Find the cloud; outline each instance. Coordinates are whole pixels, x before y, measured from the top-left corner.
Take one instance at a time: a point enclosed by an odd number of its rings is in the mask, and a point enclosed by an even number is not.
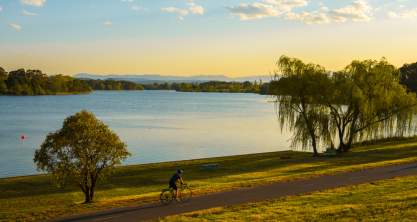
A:
[[[21,31],[22,29],[23,28],[19,25],[14,23],[10,23],[9,26],[10,27],[17,31]]]
[[[201,6],[200,5],[196,5],[194,2],[190,2],[189,4],[188,2],[189,7],[188,11],[189,9],[189,13],[190,11],[192,14],[203,15],[205,13],[205,9]]]
[[[185,16],[189,15],[190,14],[200,15],[204,15],[205,11],[204,7],[200,6],[202,5],[198,5],[191,0],[187,3],[187,6],[189,7],[185,8],[171,7],[161,8],[162,13],[163,12],[176,14],[178,19],[181,20],[183,20]]]
[[[26,10],[23,9],[22,12],[23,15],[28,16],[36,16],[39,14],[31,12],[30,12]]]
[[[102,24],[105,26],[109,27],[113,25],[112,21],[106,21]]]
[[[290,20],[297,20],[303,22],[307,24],[320,24],[337,23],[341,23],[349,21],[358,22],[367,22],[371,20],[373,15],[373,9],[366,0],[355,0],[352,4],[341,8],[331,10],[326,7],[322,6],[319,10],[315,11],[308,11],[297,13],[292,12],[288,13],[286,18]]]
[[[324,7],[323,7],[318,11],[307,12],[295,13],[291,13],[293,12],[288,13],[287,18],[287,19],[292,20],[296,20],[301,21],[307,24],[324,24],[332,22],[328,14],[328,9]]]
[[[245,20],[260,19],[268,17],[275,17],[283,15],[291,12],[294,8],[306,6],[310,0],[264,0],[249,4],[245,3],[241,3],[240,5],[226,8],[234,15],[237,15],[241,20]]]
[[[42,7],[46,2],[46,0],[21,0],[21,3],[26,5],[30,5],[38,7]]]
[[[334,21],[340,22],[344,22],[350,19],[351,20],[357,22],[363,22],[370,21],[372,17],[372,8],[368,3],[366,0],[355,0],[351,5],[338,9],[336,9],[330,12],[330,15]]]
[[[270,17],[279,17],[290,20],[296,20],[308,24],[316,24],[339,23],[350,21],[359,22],[366,22],[371,20],[373,15],[373,9],[366,0],[355,0],[347,6],[335,9],[330,9],[320,4],[321,6],[318,10],[312,11],[307,11],[295,12],[294,9],[307,6],[310,0],[262,0],[250,4],[244,3],[237,6],[227,8],[233,15],[237,15],[242,20],[260,19]]]
[[[258,2],[254,2],[256,3],[249,4],[243,3],[238,6],[233,7],[229,7],[228,10],[233,14],[239,16],[240,19],[243,20],[259,19],[267,17],[272,17],[277,16],[281,14],[273,5],[266,4]]]
[[[417,8],[413,8],[415,9],[404,10],[396,12],[395,11],[391,11],[387,13],[389,18],[396,19],[412,19],[417,17]]]
[[[179,20],[183,20],[185,16],[189,14],[188,10],[174,7],[165,7],[167,8],[162,8],[161,11],[163,12],[177,14]]]
[[[0,12],[4,11],[3,10],[3,8],[0,4]]]

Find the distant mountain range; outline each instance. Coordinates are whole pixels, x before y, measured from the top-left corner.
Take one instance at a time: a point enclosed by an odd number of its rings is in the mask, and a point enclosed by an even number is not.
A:
[[[121,80],[130,81],[138,83],[148,84],[155,83],[174,83],[174,82],[178,83],[182,82],[191,83],[198,83],[210,81],[223,81],[232,82],[230,81],[241,82],[248,81],[252,82],[262,80],[262,82],[267,82],[271,81],[272,77],[273,76],[265,75],[238,77],[234,78],[223,75],[205,75],[185,76],[181,76],[159,75],[155,74],[133,75],[105,75],[95,74],[82,73],[74,75],[75,78],[84,79],[98,79],[105,80],[103,79]]]

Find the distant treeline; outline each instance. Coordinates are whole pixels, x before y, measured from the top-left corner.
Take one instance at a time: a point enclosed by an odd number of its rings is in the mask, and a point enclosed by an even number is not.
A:
[[[0,95],[46,95],[69,94],[89,93],[94,90],[142,90],[144,89],[142,85],[127,81],[105,80],[89,80],[77,79],[69,76],[59,75],[48,76],[39,70],[27,70],[21,69],[7,73],[4,69],[0,67]]]
[[[269,83],[262,83],[262,81],[256,81],[253,83],[248,81],[244,82],[234,82],[212,81],[207,82],[199,83],[159,83],[149,84],[143,85],[146,90],[174,90],[180,92],[210,92],[233,93],[251,93],[266,94],[268,93]]]
[[[94,90],[144,90],[144,87],[140,84],[128,81],[110,80],[98,80],[86,79],[88,80],[83,80]]]
[[[248,82],[235,82],[213,81],[199,83],[164,83],[142,84],[129,81],[115,80],[107,79],[109,80],[77,79],[69,76],[59,75],[48,76],[39,70],[28,70],[20,69],[7,73],[4,69],[0,67],[0,95],[45,95],[68,94],[89,93],[94,90],[174,90],[180,92],[210,92],[233,93],[243,93],[270,94],[269,89],[270,83],[263,83],[262,81]],[[400,68],[400,83],[406,86],[410,91],[417,92],[417,63],[412,64],[406,64]]]
[[[92,91],[91,87],[84,81],[67,76],[61,75],[48,76],[40,71],[38,70],[27,70],[21,69],[7,73],[4,69],[0,67],[0,95],[45,95],[68,94],[88,93]]]
[[[109,80],[77,79],[69,76],[61,75],[57,75],[49,76],[43,73],[39,70],[30,70],[20,69],[7,73],[4,69],[0,67],[0,95],[47,95],[68,94],[89,93],[94,90],[173,90],[181,92],[211,92],[234,93],[249,93],[268,94],[269,83],[262,83],[262,81],[248,82],[233,82],[213,81],[201,83],[165,83],[141,84],[129,81],[115,80],[107,79]]]

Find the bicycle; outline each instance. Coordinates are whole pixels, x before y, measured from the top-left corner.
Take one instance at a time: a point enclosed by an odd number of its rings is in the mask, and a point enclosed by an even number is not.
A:
[[[179,192],[178,195],[179,202],[188,202],[192,196],[192,192],[188,185],[187,184],[183,184],[179,186],[177,192]],[[170,188],[166,189],[163,189],[161,192],[160,196],[160,200],[163,205],[167,205],[171,203],[172,201],[176,199],[175,197],[175,193],[174,189]]]

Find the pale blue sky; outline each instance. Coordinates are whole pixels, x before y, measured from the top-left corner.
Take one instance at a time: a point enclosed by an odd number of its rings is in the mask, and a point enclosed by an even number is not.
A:
[[[80,72],[111,73],[151,73],[184,75],[199,74],[218,74],[237,75],[266,74],[274,70],[274,61],[283,54],[322,64],[330,69],[341,68],[353,59],[386,57],[396,65],[417,61],[417,0],[244,0],[105,0],[0,0],[0,65],[8,69],[23,68],[38,68],[50,73],[74,74]]]

